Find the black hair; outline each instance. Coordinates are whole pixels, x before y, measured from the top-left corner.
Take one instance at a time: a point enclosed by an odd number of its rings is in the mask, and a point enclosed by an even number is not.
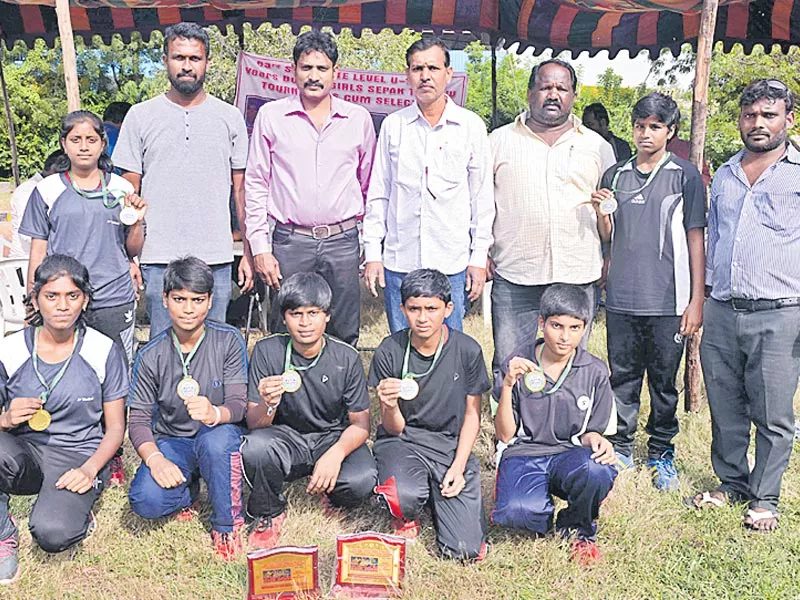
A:
[[[36,269],[34,275],[34,280],[31,291],[25,298],[24,302],[31,310],[33,314],[28,323],[33,326],[39,326],[43,324],[43,319],[40,312],[34,308],[33,300],[37,298],[45,284],[61,277],[69,277],[74,284],[87,298],[87,304],[90,304],[93,296],[93,289],[91,285],[87,268],[75,258],[64,254],[52,254],[45,257]],[[77,322],[83,321],[83,311]]]
[[[163,53],[168,56],[169,47],[169,43],[174,40],[179,38],[188,39],[194,39],[200,41],[204,45],[207,59],[210,55],[210,46],[209,37],[206,31],[199,25],[193,22],[181,22],[167,28],[164,33],[164,40]]]
[[[330,33],[317,30],[311,30],[302,34],[297,38],[293,53],[293,60],[296,65],[299,60],[304,54],[314,51],[320,52],[326,55],[335,66],[338,59],[338,48],[335,39]]]
[[[86,110],[79,110],[68,113],[63,119],[61,131],[59,139],[62,144],[74,127],[80,123],[87,122],[92,126],[95,131],[101,138],[105,146],[98,160],[98,168],[105,172],[109,172],[113,170],[113,165],[107,152],[108,144],[108,138],[102,120],[95,114]],[[55,158],[52,167],[53,172],[58,173],[67,172],[71,170],[71,162],[66,152],[62,152],[61,155]]]
[[[418,40],[411,44],[406,51],[405,58],[407,67],[410,67],[410,61],[413,54],[427,50],[434,47],[440,47],[444,54],[444,63],[445,67],[450,67],[450,55],[449,50],[443,41],[437,37],[426,37]]]
[[[309,307],[319,307],[324,313],[329,314],[332,301],[332,291],[327,282],[317,273],[307,272],[297,272],[282,282],[276,299],[282,316],[286,311]]]
[[[577,75],[573,66],[569,63],[560,59],[552,58],[544,61],[534,66],[531,71],[528,84],[528,88],[529,90],[533,89],[537,77],[540,70],[544,67],[550,64],[554,64],[566,69],[569,72],[573,90],[573,92],[577,92]]]
[[[588,325],[592,319],[592,307],[585,292],[580,286],[569,284],[555,284],[549,286],[542,295],[539,308],[539,315],[545,323],[548,318],[556,316],[569,316],[583,321],[584,325]]]
[[[645,119],[652,116],[669,128],[676,126],[676,131],[681,118],[680,111],[677,104],[673,98],[665,94],[658,92],[652,92],[639,99],[632,110],[631,117],[631,122],[634,123],[638,120]]]
[[[212,269],[202,260],[193,256],[185,256],[185,257],[173,260],[168,264],[163,276],[163,293],[166,295],[175,290],[185,290],[195,294],[213,294],[214,276]]]
[[[446,304],[451,303],[451,286],[448,277],[439,271],[434,269],[418,269],[411,272],[403,279],[400,290],[401,296],[401,303],[404,304],[410,298],[422,297],[425,298],[437,298],[441,300]]]
[[[46,176],[56,172],[55,170],[55,166],[59,158],[64,154],[63,150],[59,149],[59,150],[54,151],[47,156],[45,160],[41,171],[44,176]]]
[[[113,102],[108,105],[103,113],[103,121],[117,124],[121,124],[132,106],[129,102]]]
[[[756,79],[746,86],[742,92],[739,103],[739,107],[749,106],[760,100],[765,98],[771,100],[783,100],[785,104],[787,114],[793,110],[794,104],[794,95],[785,83],[776,79]]]
[[[605,120],[607,124],[610,123],[609,115],[605,106],[600,102],[590,104],[583,109],[584,114],[588,113],[592,115],[598,122],[604,120]]]

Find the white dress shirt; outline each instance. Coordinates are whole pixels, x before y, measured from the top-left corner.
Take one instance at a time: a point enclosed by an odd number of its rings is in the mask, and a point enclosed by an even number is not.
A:
[[[448,96],[446,107],[437,125],[430,126],[415,103],[388,116],[382,124],[369,187],[363,230],[365,257],[368,262],[383,261],[384,267],[392,271],[406,273],[419,268],[434,268],[450,276],[463,271],[469,266],[485,267],[488,250],[492,243],[492,226],[495,214],[493,195],[492,161],[485,125],[479,116],[455,104]]]

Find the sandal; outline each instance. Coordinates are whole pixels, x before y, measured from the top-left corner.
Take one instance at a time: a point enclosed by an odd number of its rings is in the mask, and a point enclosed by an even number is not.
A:
[[[685,498],[683,503],[690,508],[699,509],[711,508],[716,509],[721,508],[728,505],[727,497],[721,492],[714,492],[704,491],[693,496]],[[722,499],[714,495],[715,493],[724,495]]]
[[[767,534],[771,533],[777,530],[779,514],[770,510],[762,511],[757,511],[750,509],[746,513],[743,523],[743,527],[749,531],[756,533]],[[756,526],[759,522],[764,521],[770,519],[775,520],[775,526],[771,528],[763,528]]]

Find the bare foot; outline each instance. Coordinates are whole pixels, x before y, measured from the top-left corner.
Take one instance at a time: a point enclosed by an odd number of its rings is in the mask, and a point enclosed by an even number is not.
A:
[[[774,531],[778,528],[778,515],[769,510],[762,508],[753,508],[748,511],[744,519],[743,524],[746,528],[756,531],[766,533],[770,533]]]

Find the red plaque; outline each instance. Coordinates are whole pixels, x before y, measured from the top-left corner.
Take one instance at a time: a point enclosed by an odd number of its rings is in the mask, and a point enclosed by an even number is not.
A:
[[[391,599],[401,596],[405,569],[406,538],[370,532],[337,536],[337,555],[336,574],[332,589],[334,596],[338,598],[362,598]]]
[[[247,600],[271,600],[275,599],[286,600],[297,598],[308,599],[319,597],[318,562],[318,546],[293,547],[288,546],[265,550],[260,550],[248,553],[248,577],[249,585]]]

